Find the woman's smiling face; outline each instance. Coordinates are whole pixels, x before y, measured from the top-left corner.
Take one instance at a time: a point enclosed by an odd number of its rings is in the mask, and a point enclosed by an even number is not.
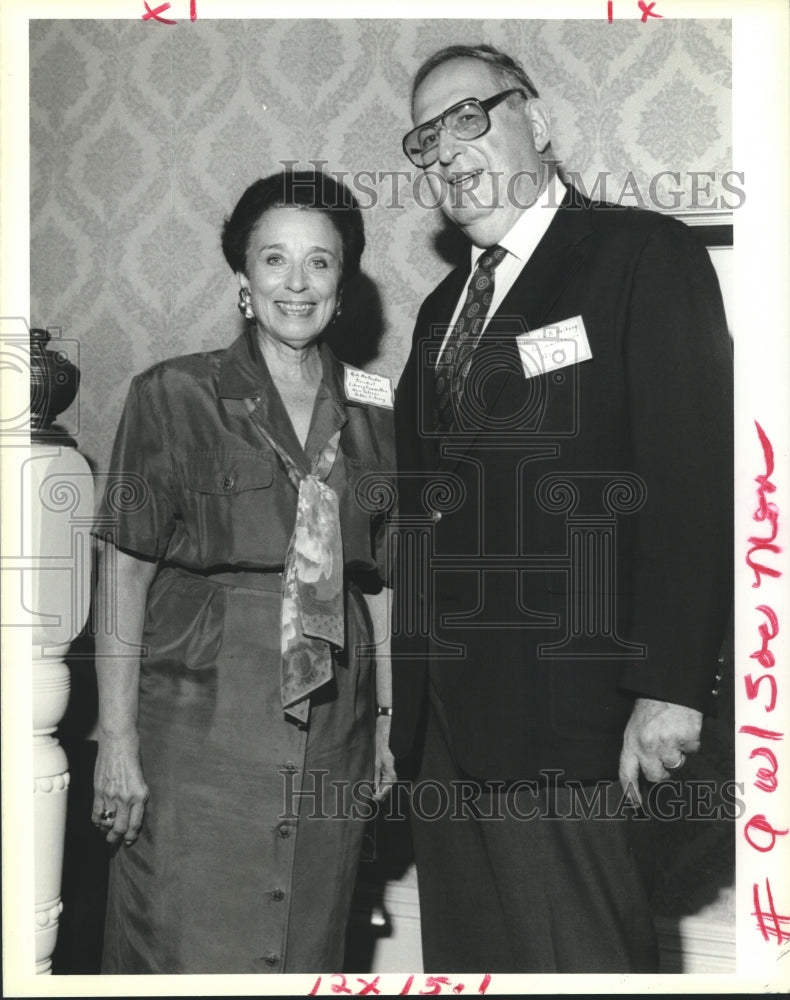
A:
[[[247,249],[246,274],[240,275],[241,286],[249,289],[257,325],[261,332],[293,348],[304,347],[314,341],[332,320],[337,305],[342,271],[342,246],[340,237],[331,220],[324,212],[308,208],[274,207],[265,211],[252,231]]]

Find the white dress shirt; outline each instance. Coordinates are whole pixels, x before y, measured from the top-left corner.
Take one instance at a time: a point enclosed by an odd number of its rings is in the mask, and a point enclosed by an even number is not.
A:
[[[566,192],[566,187],[556,174],[533,205],[522,213],[512,228],[498,244],[508,252],[495,270],[494,292],[490,308],[481,330],[481,335],[487,326],[489,319],[496,311],[546,232]],[[460,314],[468,293],[468,280],[457,304],[443,341],[437,364]],[[479,258],[486,250],[473,245],[471,249],[471,264],[470,281]]]

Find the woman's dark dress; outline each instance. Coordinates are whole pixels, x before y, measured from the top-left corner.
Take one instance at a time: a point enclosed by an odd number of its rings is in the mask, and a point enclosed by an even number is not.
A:
[[[251,331],[227,349],[169,360],[134,378],[116,440],[108,485],[95,531],[134,554],[163,560],[148,596],[141,664],[139,726],[143,767],[150,794],[140,838],[131,848],[121,847],[112,862],[103,965],[104,973],[218,973],[337,971],[341,969],[346,925],[369,799],[374,753],[374,682],[371,653],[356,649],[371,641],[370,619],[357,583],[379,571],[383,518],[359,500],[358,482],[366,473],[393,471],[391,413],[346,399],[342,367],[326,347],[321,348],[323,376],[305,449],[301,449]],[[303,469],[341,427],[340,450],[327,482],[339,495],[346,576],[346,647],[334,659],[335,680],[314,694],[307,728],[286,720],[280,702],[280,619],[282,568],[294,522],[297,494],[277,456],[254,425],[260,419]],[[258,403],[250,415],[247,399]]]

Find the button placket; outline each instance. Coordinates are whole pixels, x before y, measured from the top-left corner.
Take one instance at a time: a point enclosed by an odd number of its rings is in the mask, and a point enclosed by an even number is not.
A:
[[[292,896],[293,872],[298,824],[299,793],[302,788],[306,734],[294,726],[291,730],[290,738],[281,749],[282,756],[272,767],[280,791],[281,803],[269,832],[273,863],[269,872],[265,889],[261,947],[262,972],[281,973],[287,970],[287,937]]]

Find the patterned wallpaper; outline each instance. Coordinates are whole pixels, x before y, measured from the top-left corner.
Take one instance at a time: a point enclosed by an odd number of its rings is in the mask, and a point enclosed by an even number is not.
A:
[[[726,21],[616,21],[595,21],[494,20],[368,20],[184,21],[173,27],[142,21],[30,21],[31,228],[31,325],[59,328],[65,341],[78,343],[83,385],[77,403],[60,418],[97,470],[104,471],[130,376],[162,358],[228,344],[241,330],[236,283],[221,254],[218,236],[223,219],[251,180],[279,169],[280,161],[324,160],[329,171],[360,171],[354,185],[366,211],[367,247],[355,293],[345,292],[343,323],[335,345],[342,358],[398,378],[406,356],[419,303],[449,268],[435,241],[442,227],[399,148],[408,120],[410,77],[427,54],[449,43],[488,41],[520,56],[553,114],[555,155],[591,190],[600,173],[607,177],[606,197],[634,204],[636,190],[650,204],[651,178],[662,171],[678,171],[681,178],[664,178],[652,193],[668,208],[695,208],[694,171],[721,173],[731,170],[730,22]],[[668,824],[658,844],[664,875],[656,896],[657,912],[676,917],[711,906],[728,916],[734,862],[731,829]],[[732,774],[731,713],[707,724],[706,748],[691,773],[717,778]],[[702,190],[707,204],[721,193],[714,181]],[[385,871],[382,882],[403,875]]]
[[[130,376],[162,358],[230,343],[239,329],[236,282],[218,248],[221,222],[250,181],[278,169],[280,161],[325,160],[330,171],[358,171],[354,185],[366,212],[368,246],[356,295],[345,295],[345,319],[336,346],[345,358],[397,378],[404,363],[419,303],[449,267],[433,246],[441,222],[399,146],[407,125],[410,76],[425,57],[444,44],[486,40],[520,56],[553,113],[555,155],[591,189],[605,171],[607,199],[635,203],[635,191],[650,205],[651,178],[665,170],[682,174],[652,186],[660,204],[685,208],[717,202],[724,193],[702,178],[695,197],[693,171],[722,173],[731,169],[730,80],[730,22],[607,20],[592,21],[340,20],[183,21],[172,27],[150,21],[30,21],[31,221],[31,324],[60,328],[64,339],[78,342],[83,386],[78,403],[61,418],[88,457],[103,470]]]

